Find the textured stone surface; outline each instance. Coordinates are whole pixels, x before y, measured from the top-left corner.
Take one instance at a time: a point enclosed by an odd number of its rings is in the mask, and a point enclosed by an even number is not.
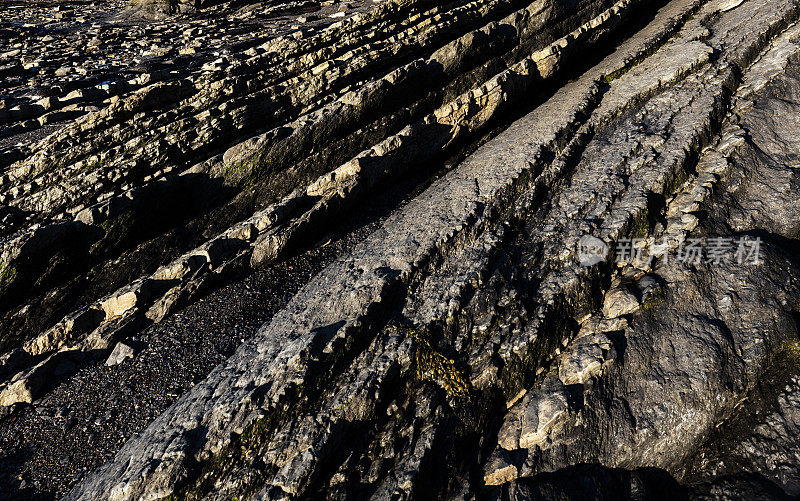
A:
[[[792,0],[560,1],[479,0],[441,5],[420,1],[390,2],[335,23],[236,47],[167,78],[145,82],[46,137],[19,148],[1,168],[0,327],[5,327],[0,365],[3,426],[13,429],[15,413],[69,387],[144,332],[150,332],[222,285],[285,267],[291,261],[350,235],[354,242],[308,276],[230,356],[183,388],[147,427],[124,439],[113,457],[77,482],[57,487],[66,499],[403,498],[423,497],[509,499],[796,496],[800,487],[796,449],[800,285],[798,193],[799,6]],[[7,114],[23,120],[56,108],[62,101],[98,99],[92,90],[78,88],[61,98],[16,104]],[[588,266],[579,254],[586,235],[609,251]],[[199,8],[236,17],[263,9],[223,6]],[[741,251],[759,238],[759,259]],[[700,241],[708,248],[690,260],[689,248]],[[137,367],[139,356],[108,371]],[[710,249],[729,241],[724,258]],[[222,320],[234,307],[226,303],[216,314]]]
[[[130,346],[123,342],[119,342],[114,348],[108,358],[106,359],[105,364],[106,366],[116,365],[121,363],[125,360],[134,357],[134,349]]]

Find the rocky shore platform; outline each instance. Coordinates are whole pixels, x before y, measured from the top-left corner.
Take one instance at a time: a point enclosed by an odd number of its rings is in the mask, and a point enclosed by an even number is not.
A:
[[[800,493],[800,6],[797,0],[432,0],[241,2],[3,2],[0,9],[0,498],[80,500],[287,499],[795,499]]]

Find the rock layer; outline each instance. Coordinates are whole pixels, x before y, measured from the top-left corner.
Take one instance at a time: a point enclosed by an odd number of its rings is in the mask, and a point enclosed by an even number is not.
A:
[[[411,178],[414,185],[364,239],[312,277],[258,332],[68,493],[64,499],[448,497],[532,499],[614,492],[629,498],[652,491],[684,496],[798,495],[798,461],[793,457],[800,302],[797,113],[800,8],[794,0],[533,1],[476,0],[439,6],[422,1],[390,3],[323,29],[270,40],[238,59],[209,61],[200,72],[142,87],[29,147],[22,158],[4,167],[0,199],[11,215],[2,240],[2,325],[7,327],[0,400],[10,410],[43,397],[66,368],[120,359],[119,342],[166,317],[228,280],[277,265],[355,214],[364,203]],[[53,296],[82,288],[76,277],[88,271],[101,282],[67,305]],[[607,251],[588,264],[581,242],[592,242]],[[51,257],[56,247],[78,266],[63,270]],[[787,463],[771,475],[751,476],[780,461]],[[704,250],[693,259],[688,250],[702,242]],[[48,313],[31,320],[36,307]]]

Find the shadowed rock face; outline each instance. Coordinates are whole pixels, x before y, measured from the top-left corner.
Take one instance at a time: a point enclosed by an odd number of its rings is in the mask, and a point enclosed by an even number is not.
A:
[[[224,7],[233,7],[256,2],[244,2],[220,0],[131,0],[126,10],[118,15],[123,18],[163,19],[170,16],[195,13],[204,8],[221,5]],[[290,1],[286,6],[289,9],[293,8]],[[262,6],[268,3],[263,1]]]
[[[135,0],[130,3],[128,11],[123,15],[133,17],[152,18],[163,18],[171,15],[191,12],[201,7],[200,2],[196,2],[192,1],[184,2],[173,0]]]
[[[107,98],[45,137],[19,144],[0,164],[0,381],[0,483],[20,496],[74,499],[390,498],[549,499],[782,499],[800,496],[800,211],[800,27],[800,8],[794,0],[482,0],[442,4],[420,0],[388,3],[276,36],[245,44]],[[17,134],[19,109],[5,114],[9,138]]]

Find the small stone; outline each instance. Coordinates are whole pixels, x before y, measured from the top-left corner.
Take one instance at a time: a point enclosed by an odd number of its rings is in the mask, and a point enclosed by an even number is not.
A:
[[[113,418],[114,414],[112,410],[110,410],[107,412],[102,416],[95,419],[94,424],[97,426],[102,426],[104,425]]]
[[[133,358],[134,354],[134,348],[123,342],[119,342],[115,347],[105,363],[106,366],[112,366],[117,365],[121,363],[126,359]]]
[[[43,107],[44,111],[49,111],[55,108],[59,105],[59,98],[57,97],[50,96],[42,99],[37,102],[37,104]]]
[[[551,427],[568,412],[568,401],[566,392],[560,388],[549,391],[544,391],[524,404],[525,410],[522,415],[519,444],[520,448],[531,448],[542,443],[546,438]]]
[[[564,385],[583,384],[592,377],[599,373],[606,362],[614,357],[613,346],[609,338],[602,334],[596,333],[576,339],[569,347],[561,358],[558,369],[559,377]]]
[[[10,406],[19,403],[31,403],[33,400],[33,392],[29,380],[25,379],[21,379],[7,386],[0,394],[0,406]]]
[[[509,453],[502,449],[496,449],[489,458],[484,469],[484,481],[486,485],[500,485],[509,482],[518,478],[519,472],[517,466],[512,463],[510,457]]]
[[[639,302],[634,294],[629,291],[626,287],[619,287],[609,291],[606,295],[603,306],[603,313],[606,318],[614,318],[629,314],[639,308]]]
[[[722,12],[726,12],[735,8],[742,4],[745,0],[722,0],[718,5],[718,9]]]

